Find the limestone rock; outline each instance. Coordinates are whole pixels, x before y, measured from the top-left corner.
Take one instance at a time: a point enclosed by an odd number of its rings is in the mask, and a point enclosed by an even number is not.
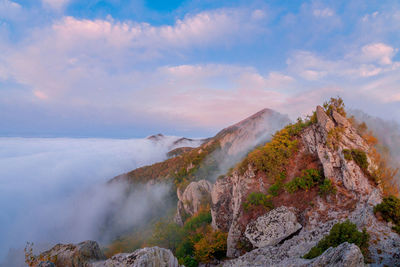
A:
[[[295,233],[303,227],[297,222],[296,215],[292,212],[285,206],[282,206],[272,210],[265,215],[259,217],[254,221],[246,226],[245,235],[255,247],[263,247],[269,245],[275,245],[291,235]]]
[[[335,121],[339,126],[344,127],[350,127],[351,125],[349,121],[337,112],[338,111],[333,110],[332,112],[332,116]]]
[[[321,106],[317,106],[316,111],[317,118],[319,125],[328,131],[334,128],[335,126],[333,122],[325,112],[323,108]]]
[[[186,188],[183,193],[178,189],[177,191],[178,199],[177,209],[177,213],[175,217],[175,222],[181,225],[184,223],[184,216],[187,215],[192,216],[199,211],[202,205],[210,204],[211,200],[211,195],[212,185],[209,181],[203,180],[195,182],[191,182]]]
[[[323,266],[334,267],[338,266],[355,267],[360,267],[365,266],[364,262],[364,258],[359,248],[356,245],[345,242],[334,248],[332,247],[325,251],[323,254],[316,258],[309,260],[304,259],[299,256],[297,257],[288,258],[279,262],[265,261],[261,255],[255,258],[247,258],[243,256],[237,259],[225,262],[223,266],[226,267],[257,266],[292,267],[318,267]]]
[[[176,258],[170,250],[162,248],[156,247],[147,247],[145,248],[139,249],[131,253],[122,253],[115,255],[108,260],[99,262],[93,263],[89,266],[96,267],[180,267]]]
[[[58,244],[49,250],[44,252],[40,254],[40,257],[43,258],[55,259],[55,265],[58,267],[84,267],[89,266],[90,262],[104,259],[105,257],[101,251],[97,242],[93,241],[85,241],[78,244]],[[45,266],[46,262],[39,262],[36,266]]]
[[[317,267],[321,266],[332,267],[340,266],[353,267],[361,267],[365,266],[364,262],[364,258],[358,246],[345,242],[334,248],[331,247],[318,257],[310,260],[305,260],[300,258],[288,260],[281,263],[277,266],[298,267]]]

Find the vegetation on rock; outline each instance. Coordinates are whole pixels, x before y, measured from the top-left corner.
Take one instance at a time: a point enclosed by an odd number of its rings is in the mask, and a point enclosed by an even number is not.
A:
[[[336,247],[344,242],[353,243],[357,245],[363,253],[364,257],[368,256],[369,239],[369,235],[364,228],[362,232],[357,230],[357,226],[353,223],[348,220],[342,223],[338,223],[333,226],[328,235],[318,242],[318,244],[309,251],[303,258],[311,259],[319,256],[330,247]]]
[[[197,266],[199,262],[207,262],[225,257],[226,251],[226,244],[227,234],[220,231],[213,230],[210,225],[211,221],[211,214],[209,208],[203,208],[196,214],[187,220],[182,227],[172,222],[160,222],[156,224],[152,237],[149,241],[151,245],[155,245],[166,248],[171,249],[178,259],[180,263],[186,266]]]
[[[248,155],[238,166],[239,173],[243,174],[248,168],[249,163],[258,171],[264,172],[272,181],[282,180],[286,171],[286,167],[291,157],[298,149],[298,141],[296,138],[303,129],[312,124],[314,120],[311,117],[304,122],[300,117],[295,124],[290,124],[281,130],[275,133],[272,138],[271,141],[249,153]]]
[[[374,207],[374,210],[375,214],[380,213],[380,214],[385,221],[390,222],[394,224],[393,230],[400,234],[400,199],[394,196],[390,196],[383,198],[383,201],[379,204]]]
[[[271,195],[267,195],[260,192],[252,192],[247,196],[246,200],[243,204],[243,207],[245,211],[250,211],[256,208],[260,207],[268,211],[269,210],[273,209],[273,205],[272,200],[271,202],[272,197]]]
[[[347,115],[345,109],[345,107],[344,102],[342,98],[338,96],[337,98],[333,98],[331,97],[329,101],[324,102],[323,106],[327,115],[330,117],[333,111],[334,110],[344,117],[348,116]]]
[[[343,153],[346,160],[354,160],[357,165],[366,173],[368,173],[368,167],[369,165],[366,153],[364,151],[357,149],[343,149]]]
[[[335,187],[332,184],[331,180],[324,178],[323,174],[320,170],[314,169],[307,169],[302,171],[302,176],[296,177],[291,181],[283,185],[285,189],[288,193],[294,193],[299,190],[303,190],[307,191],[316,186],[318,186],[320,196],[325,196],[329,194],[334,194],[336,191]]]

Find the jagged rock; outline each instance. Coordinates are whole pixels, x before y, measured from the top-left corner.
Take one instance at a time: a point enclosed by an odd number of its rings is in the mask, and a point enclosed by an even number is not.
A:
[[[232,260],[224,263],[223,267],[260,266],[289,267],[314,267],[325,266],[334,267],[339,266],[354,267],[358,267],[365,266],[364,262],[364,258],[358,246],[345,242],[334,248],[332,247],[327,250],[320,256],[310,260],[307,260],[299,257],[295,257],[289,258],[279,262],[271,262],[265,261],[262,257],[254,258],[250,258],[245,255],[237,259]]]
[[[242,176],[238,172],[234,172],[231,176],[224,177],[217,180],[213,187],[212,195],[212,205],[211,209],[212,219],[212,226],[216,229],[224,231],[228,230],[227,247],[227,257],[235,257],[239,256],[236,246],[237,243],[243,235],[245,227],[238,221],[242,214],[242,201],[245,197],[248,191],[255,185],[260,184],[259,181],[254,179],[255,174],[250,165],[249,168]]]
[[[177,191],[178,199],[177,209],[177,213],[175,217],[175,222],[181,225],[183,224],[185,216],[192,216],[199,211],[202,205],[210,204],[211,200],[211,195],[212,185],[209,181],[203,180],[195,182],[191,182],[186,188],[183,193],[178,189]]]
[[[331,247],[318,257],[310,260],[301,259],[301,258],[292,259],[284,261],[277,265],[283,267],[317,267],[321,266],[328,267],[344,266],[349,267],[361,267],[365,266],[364,262],[364,258],[358,246],[345,242],[334,248],[335,247]]]
[[[349,127],[351,126],[350,122],[336,111],[334,110],[332,110],[332,116],[335,121],[339,126],[344,127]]]
[[[92,263],[90,266],[95,267],[180,267],[176,258],[170,250],[162,248],[156,247],[147,247],[145,248],[139,249],[131,253],[121,253],[113,256],[109,259],[105,261]]]
[[[105,257],[100,249],[98,244],[94,241],[85,241],[78,244],[58,244],[49,250],[41,253],[39,258],[50,259],[54,259],[56,267],[84,267],[89,266],[90,262],[104,259]],[[47,266],[45,265],[39,265],[41,264],[45,264],[44,262],[40,262],[35,266]]]
[[[265,215],[259,217],[254,221],[247,225],[245,235],[255,247],[263,247],[269,245],[275,245],[295,233],[303,227],[297,222],[296,215],[292,212],[285,206],[280,207],[272,210]]]
[[[357,132],[346,118],[333,111],[330,118],[321,107],[317,107],[317,122],[304,129],[299,135],[299,146],[317,160],[323,170],[324,176],[332,181],[337,190],[337,194],[323,198],[315,194],[311,204],[302,209],[297,209],[297,217],[301,219],[302,228],[299,234],[289,238],[280,243],[255,249],[234,260],[234,266],[274,266],[291,259],[297,259],[304,255],[326,235],[334,224],[348,219],[357,225],[360,230],[364,228],[371,234],[370,250],[371,258],[378,265],[396,266],[400,261],[400,236],[392,231],[386,222],[377,221],[372,208],[382,200],[382,191],[353,160],[346,160],[343,153],[343,149],[358,149],[365,152],[371,170],[377,166],[369,154],[370,149],[368,144]],[[242,175],[235,171],[231,175],[218,179],[213,188],[212,197],[212,212],[213,228],[228,231],[227,250],[227,257],[238,257],[241,252],[237,246],[244,236],[249,214],[243,212],[243,202],[250,192],[268,192],[268,179],[257,173],[250,167]],[[291,198],[289,194],[280,198],[280,204],[289,207],[293,207],[297,205],[296,201],[284,202]],[[334,138],[333,132],[339,133],[339,138]],[[300,198],[298,202],[304,201]]]
[[[328,131],[334,128],[335,126],[333,122],[325,112],[323,108],[321,106],[317,106],[316,110],[316,114],[319,125]]]

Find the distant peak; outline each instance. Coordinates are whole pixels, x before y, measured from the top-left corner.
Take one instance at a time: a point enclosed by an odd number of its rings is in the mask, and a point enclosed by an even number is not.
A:
[[[154,141],[158,141],[164,138],[165,136],[163,134],[159,133],[155,135],[148,136],[146,139]]]

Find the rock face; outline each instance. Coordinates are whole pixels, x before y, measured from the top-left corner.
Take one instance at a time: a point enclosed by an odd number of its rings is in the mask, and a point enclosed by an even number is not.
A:
[[[250,241],[254,247],[264,247],[270,245],[275,245],[279,243],[286,238],[292,235],[302,228],[302,227],[297,221],[296,215],[284,206],[282,206],[273,210],[272,210],[265,215],[259,217],[254,221],[248,224],[246,228],[245,235]]]
[[[177,260],[174,256],[170,250],[162,248],[156,247],[148,247],[136,250],[135,252],[129,254],[125,253],[118,254],[105,261],[93,263],[88,266],[97,267],[180,267]]]
[[[58,267],[81,267],[90,266],[89,264],[94,261],[105,259],[104,255],[101,251],[97,242],[93,241],[85,241],[78,244],[58,244],[49,250],[44,252],[40,254],[40,258],[55,259],[55,265]],[[35,266],[53,266],[48,262],[38,262]]]
[[[323,266],[334,267],[338,266],[355,267],[361,267],[365,266],[364,262],[364,258],[359,248],[356,245],[345,242],[335,248],[331,247],[318,257],[310,260],[299,258],[290,258],[282,261],[278,263],[272,263],[263,261],[263,257],[258,260],[250,260],[247,257],[243,256],[237,259],[226,262],[223,266],[225,267],[256,266],[265,266],[288,267],[318,267]]]
[[[392,231],[386,222],[378,221],[373,213],[373,207],[382,201],[382,191],[353,160],[345,160],[343,149],[358,149],[366,153],[370,171],[377,166],[369,156],[370,148],[364,139],[360,136],[347,119],[334,110],[328,116],[321,106],[316,109],[317,122],[304,129],[298,136],[299,146],[299,162],[294,158],[291,166],[296,166],[308,155],[316,159],[326,178],[330,180],[337,190],[337,194],[323,198],[311,190],[303,194],[299,192],[292,195],[285,193],[274,203],[277,208],[283,205],[289,208],[296,207],[296,216],[303,226],[299,232],[286,238],[280,242],[267,245],[259,245],[255,240],[246,230],[252,227],[251,221],[257,221],[256,218],[264,214],[259,214],[253,218],[243,210],[243,203],[250,192],[257,192],[268,193],[268,189],[271,184],[265,176],[254,171],[251,166],[242,174],[236,172],[232,174],[218,179],[213,187],[211,208],[213,227],[228,232],[227,249],[227,257],[239,257],[244,252],[239,249],[238,244],[248,240],[257,248],[234,260],[234,264],[229,266],[277,266],[292,259],[299,259],[321,240],[330,230],[334,224],[348,219],[357,225],[359,231],[365,227],[371,236],[370,249],[370,254],[375,266],[383,265],[396,266],[400,261],[400,236]],[[267,239],[268,233],[259,231],[260,235],[257,240]],[[325,254],[326,259],[337,260],[336,256],[329,257]],[[312,204],[300,205],[305,201]],[[311,199],[305,200],[304,198],[311,195]],[[315,266],[319,266],[315,259]]]
[[[195,182],[191,182],[185,189],[183,193],[178,189],[177,192],[178,199],[177,208],[177,213],[175,217],[175,222],[181,225],[183,225],[186,216],[192,216],[199,211],[202,205],[210,204],[211,200],[211,195],[212,185],[209,181],[203,180]]]

